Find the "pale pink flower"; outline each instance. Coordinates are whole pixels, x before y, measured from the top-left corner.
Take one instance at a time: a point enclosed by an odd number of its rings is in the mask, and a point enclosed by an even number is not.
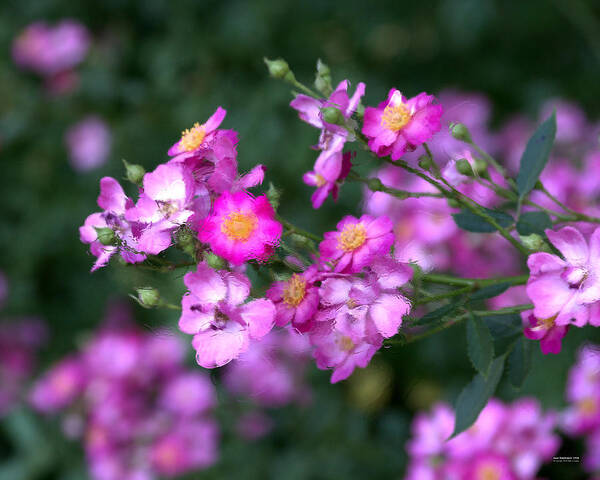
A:
[[[559,326],[555,324],[555,318],[551,317],[547,319],[540,319],[535,317],[532,310],[528,310],[521,313],[524,329],[524,334],[528,339],[540,341],[540,349],[544,355],[551,353],[556,354],[560,353],[562,345],[562,340],[568,331],[570,325],[565,325]]]
[[[71,164],[74,169],[83,172],[89,171],[97,168],[101,166],[106,162],[111,146],[111,135],[106,123],[96,116],[89,116],[69,128],[65,136],[66,143],[69,150]]]

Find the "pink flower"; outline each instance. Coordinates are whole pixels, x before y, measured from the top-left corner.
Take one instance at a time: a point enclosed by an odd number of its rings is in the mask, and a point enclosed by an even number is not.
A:
[[[356,367],[365,368],[375,353],[381,346],[381,340],[373,344],[366,341],[364,337],[364,329],[353,324],[352,316],[347,315],[338,318],[336,322],[318,322],[309,333],[311,343],[315,349],[313,353],[318,369],[333,369],[330,383],[336,383],[349,377]]]
[[[110,150],[111,142],[111,136],[110,131],[105,123],[100,118],[93,116],[89,116],[70,128],[67,132],[65,138],[69,151],[71,163],[76,170],[84,172],[100,167],[106,162]]]
[[[250,282],[243,274],[224,271],[217,272],[204,264],[199,264],[196,272],[185,274],[184,281],[190,292],[182,298],[182,313],[178,326],[184,333],[194,334],[193,345],[197,353],[196,358],[198,363],[205,368],[212,368],[224,365],[247,350],[251,339],[260,339],[270,331],[274,323],[275,308],[272,302],[266,299],[256,299],[244,304],[250,292]]]
[[[524,335],[531,340],[539,340],[542,353],[546,355],[550,353],[557,354],[561,351],[563,337],[567,334],[569,326],[565,325],[559,326],[555,325],[555,317],[551,317],[547,319],[539,319],[535,317],[532,310],[521,312],[524,328]]]
[[[293,326],[301,332],[306,332],[311,328],[314,315],[316,314],[319,302],[318,288],[313,283],[319,279],[319,275],[317,267],[313,265],[304,272],[300,273],[294,273],[288,280],[275,282],[266,293],[266,297],[270,299],[274,304],[276,308],[276,316],[275,323],[279,326],[284,326],[291,322]]]
[[[396,335],[402,323],[402,317],[410,312],[410,301],[398,293],[398,288],[405,284],[412,276],[412,269],[407,265],[396,261],[389,257],[375,258],[364,278],[344,276],[337,276],[324,279],[319,289],[319,294],[322,306],[316,318],[319,321],[338,319],[344,316],[351,316],[351,323],[364,329],[362,334],[366,340],[379,345],[381,337],[388,338]]]
[[[82,61],[87,53],[90,41],[88,30],[79,22],[72,20],[64,20],[52,28],[42,22],[31,23],[15,40],[13,46],[13,57],[16,63],[22,67],[46,76],[50,76],[72,68]]]
[[[181,164],[174,163],[172,164],[161,164],[153,171],[144,175],[143,183],[144,187],[135,207],[128,209],[125,216],[128,221],[140,223],[143,227],[138,242],[140,250],[152,254],[157,254],[166,249],[172,244],[171,233],[187,221],[195,213],[191,209],[191,204],[194,192],[193,179],[190,171]]]
[[[464,478],[466,480],[479,480],[483,479],[506,480],[519,480],[512,470],[509,459],[502,455],[491,452],[486,452],[477,456],[471,463]]]
[[[210,380],[204,373],[198,372],[185,372],[173,377],[169,379],[164,388],[160,401],[164,408],[173,412],[173,413],[191,417],[208,411],[216,406],[217,401],[214,388]]]
[[[94,213],[87,217],[83,226],[79,227],[80,239],[83,243],[90,244],[90,251],[97,258],[91,270],[92,272],[106,265],[112,255],[118,251],[126,262],[135,263],[143,261],[146,257],[141,251],[138,242],[140,231],[140,226],[127,221],[125,217],[128,210],[133,207],[133,203],[125,194],[119,183],[113,177],[103,177],[100,182],[100,194],[97,202],[104,212]],[[120,246],[103,245],[98,239],[96,228],[111,228],[120,243]]]
[[[388,217],[374,218],[368,215],[363,215],[360,219],[350,216],[345,217],[337,224],[337,231],[325,233],[324,239],[319,246],[322,261],[332,261],[335,265],[335,272],[348,273],[358,272],[371,263],[376,257],[386,255],[394,241],[394,235],[392,231],[393,225]]]
[[[369,107],[365,109],[362,133],[369,139],[369,148],[380,157],[391,155],[391,160],[397,160],[405,154],[430,139],[441,127],[440,119],[443,111],[442,106],[434,103],[434,97],[425,93],[420,94],[408,100],[396,89],[390,89],[387,100],[379,104],[377,108]]]
[[[303,179],[305,184],[317,187],[315,191],[311,197],[311,201],[314,209],[319,209],[327,197],[331,194],[334,200],[337,200],[340,183],[347,177],[352,165],[351,159],[354,155],[348,152],[343,154],[339,150],[326,157],[319,157],[316,162],[313,170],[304,174]]]
[[[589,322],[593,325],[600,325],[600,318],[590,315],[590,305],[600,300],[600,228],[594,231],[588,244],[581,233],[573,227],[565,227],[557,231],[546,230],[548,240],[564,255],[564,260],[555,255],[543,252],[530,255],[528,261],[530,276],[527,286],[527,293],[534,305],[534,317],[541,319],[555,318],[555,325],[560,326],[572,323],[580,327]]]
[[[235,265],[240,265],[246,261],[253,259],[264,260],[268,258],[279,241],[282,231],[282,225],[274,219],[275,213],[266,196],[253,197],[245,191],[239,191],[234,193],[224,192],[214,203],[212,213],[202,222],[198,238],[203,242],[209,244],[215,254],[221,256]]]
[[[205,147],[213,140],[216,131],[226,116],[226,110],[219,106],[214,114],[203,124],[195,123],[192,128],[187,129],[183,131],[180,140],[173,145],[168,151],[168,156],[174,156],[182,154],[193,154]]]
[[[79,359],[74,357],[70,357],[65,359],[53,368],[39,381],[35,385],[30,396],[30,401],[37,410],[48,413],[63,409],[71,403],[81,393],[86,381],[83,367]]]

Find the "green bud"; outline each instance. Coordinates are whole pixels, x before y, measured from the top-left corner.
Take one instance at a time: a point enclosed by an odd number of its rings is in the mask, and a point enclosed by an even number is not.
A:
[[[333,90],[332,83],[331,73],[329,67],[318,58],[317,65],[317,70],[314,84],[316,89],[324,95],[329,96]]]
[[[296,80],[292,71],[291,71],[287,62],[281,58],[273,60],[269,60],[265,56],[264,61],[267,66],[269,73],[272,78],[284,80],[292,83]]]
[[[383,189],[384,185],[382,183],[379,178],[370,178],[367,183],[368,188],[372,191],[383,191]]]
[[[114,231],[110,228],[106,227],[94,227],[96,231],[98,241],[103,245],[108,246],[112,246],[116,244],[116,239]]]
[[[193,232],[186,227],[182,227],[177,231],[175,236],[176,240],[176,246],[181,250],[192,257],[192,258],[196,259],[196,245],[195,236]]]
[[[142,185],[144,175],[146,173],[144,168],[140,165],[134,164],[129,164],[126,160],[122,159],[126,170],[126,177],[129,181],[138,186]]]
[[[472,143],[471,135],[468,129],[464,124],[460,123],[454,123],[450,125],[450,131],[453,137],[458,140],[467,143]]]
[[[145,308],[153,308],[159,306],[161,302],[160,294],[158,290],[152,287],[141,287],[136,290],[137,296],[137,300],[140,305]]]
[[[456,161],[456,167],[457,171],[463,175],[468,176],[473,176],[474,174],[471,164],[465,159],[463,158]]]
[[[345,123],[345,119],[341,112],[338,108],[334,107],[326,107],[321,110],[322,117],[324,121],[331,124],[342,125]]]
[[[428,171],[430,170],[432,166],[432,162],[429,156],[424,154],[419,157],[418,162],[419,167],[424,170]]]
[[[281,191],[278,189],[270,182],[269,187],[266,193],[266,195],[272,206],[275,211],[278,208],[280,203]]]
[[[225,260],[211,252],[207,252],[204,256],[204,259],[208,265],[212,268],[216,270],[220,270],[224,269],[227,265]]]
[[[475,158],[474,163],[474,170],[478,175],[483,176],[487,171],[488,166],[486,161],[480,158]]]
[[[531,234],[526,236],[520,236],[521,241],[525,247],[531,251],[536,252],[542,251],[547,252],[552,252],[549,246],[540,235],[536,234]]]

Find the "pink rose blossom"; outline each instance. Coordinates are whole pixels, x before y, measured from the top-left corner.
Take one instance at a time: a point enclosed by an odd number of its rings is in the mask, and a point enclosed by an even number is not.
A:
[[[81,392],[85,385],[85,374],[80,361],[74,357],[65,359],[46,373],[42,380],[38,381],[30,396],[30,401],[37,410],[48,413],[57,411],[62,409],[71,403]]]
[[[67,132],[65,138],[69,150],[71,165],[77,170],[83,172],[89,171],[97,168],[103,165],[106,161],[110,151],[111,141],[111,136],[110,131],[105,123],[100,118],[93,116],[89,116],[70,128]]]
[[[337,201],[340,183],[348,176],[352,165],[351,159],[354,155],[348,152],[343,154],[339,150],[326,157],[319,157],[316,162],[313,170],[304,174],[303,179],[304,183],[308,185],[317,187],[311,198],[312,205],[314,209],[318,209],[330,194]]]
[[[434,97],[425,93],[420,94],[410,99],[406,99],[398,90],[392,88],[389,92],[387,100],[381,103],[376,107],[366,107],[364,115],[364,121],[362,132],[369,140],[369,148],[380,157],[391,155],[391,160],[397,160],[407,152],[411,151],[431,138],[441,127],[440,119],[443,111],[442,106],[434,103]]]
[[[294,273],[288,280],[275,282],[266,293],[266,297],[270,299],[274,304],[276,308],[276,316],[275,323],[279,326],[284,326],[291,322],[292,326],[302,332],[306,332],[311,328],[313,318],[317,311],[319,302],[318,288],[313,283],[319,279],[319,273],[316,266],[312,266],[302,273]]]
[[[543,319],[554,318],[555,325],[562,326],[571,323],[580,327],[589,322],[593,325],[600,325],[600,318],[590,315],[590,305],[600,300],[600,229],[596,229],[587,243],[580,231],[573,227],[565,227],[557,231],[545,230],[550,242],[560,251],[564,258],[545,252],[535,253],[529,256],[528,261],[530,276],[527,286],[527,293],[534,305],[533,313],[536,318]]]
[[[250,283],[244,274],[224,271],[215,271],[204,264],[199,264],[196,272],[185,274],[184,282],[190,291],[182,299],[182,313],[178,326],[183,332],[194,335],[193,345],[197,353],[196,358],[198,363],[205,368],[212,368],[224,365],[234,359],[247,350],[251,339],[257,340],[265,336],[273,327],[275,315],[275,308],[272,302],[266,299],[256,299],[244,304],[250,293]]]
[[[214,253],[226,259],[235,265],[239,265],[251,259],[264,260],[269,257],[279,241],[282,231],[282,225],[275,220],[275,213],[266,196],[253,197],[245,191],[239,191],[234,193],[224,192],[214,203],[212,212],[202,223],[198,237],[201,241],[210,245]]]
[[[168,156],[176,156],[182,154],[194,154],[209,144],[214,138],[218,128],[226,116],[226,110],[219,106],[214,114],[203,124],[196,123],[190,128],[183,131],[180,140],[173,145],[168,151]]]
[[[540,349],[544,355],[551,353],[556,354],[560,353],[562,345],[562,340],[568,331],[569,325],[565,325],[559,326],[555,325],[555,317],[551,317],[547,319],[539,319],[535,317],[532,310],[521,312],[524,328],[524,334],[528,339],[540,341]]]
[[[319,246],[322,261],[330,261],[334,263],[336,272],[345,273],[353,273],[358,272],[371,263],[374,258],[388,254],[394,239],[394,235],[392,231],[393,224],[388,217],[375,218],[365,214],[360,219],[350,216],[344,217],[337,225],[337,231],[325,233],[324,239]]]

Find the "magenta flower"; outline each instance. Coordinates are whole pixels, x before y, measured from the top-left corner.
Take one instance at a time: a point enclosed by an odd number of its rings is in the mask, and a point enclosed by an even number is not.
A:
[[[393,225],[388,217],[374,218],[368,215],[363,215],[360,219],[350,216],[344,217],[337,225],[337,231],[324,233],[324,239],[319,246],[322,261],[331,261],[335,264],[334,272],[347,273],[353,273],[358,272],[371,263],[374,258],[385,255],[389,252],[390,248],[394,241],[394,235],[392,231]]]
[[[337,276],[324,279],[319,289],[319,294],[322,307],[315,320],[320,321],[338,319],[346,315],[351,317],[353,325],[361,326],[364,339],[379,345],[381,337],[388,338],[396,335],[402,323],[402,317],[408,314],[411,308],[410,301],[398,293],[398,289],[412,278],[412,270],[408,265],[397,262],[388,256],[375,259],[364,278],[345,276]]]
[[[118,252],[127,263],[135,263],[143,261],[146,257],[141,251],[138,241],[141,226],[129,222],[125,219],[128,210],[133,207],[133,203],[125,194],[119,183],[113,177],[103,177],[100,182],[100,194],[97,202],[104,212],[94,213],[87,217],[83,226],[79,227],[80,239],[83,243],[90,244],[90,251],[97,258],[92,268],[92,272],[106,265],[114,253]],[[119,242],[118,246],[103,245],[98,239],[96,228],[111,228]]]
[[[337,200],[340,183],[347,177],[352,165],[351,159],[354,155],[349,152],[342,154],[341,151],[337,151],[326,157],[319,156],[313,170],[304,174],[303,179],[304,183],[308,185],[317,187],[315,191],[311,197],[311,201],[314,209],[319,209],[330,193],[334,200]]]
[[[381,346],[381,340],[373,344],[366,341],[364,335],[364,329],[354,324],[352,317],[347,315],[338,318],[336,322],[318,322],[309,333],[311,343],[314,348],[313,354],[318,368],[323,369],[333,369],[330,383],[336,383],[349,377],[356,367],[365,368],[375,353]]]
[[[568,331],[569,325],[565,325],[559,326],[555,325],[556,316],[545,319],[539,319],[535,317],[532,310],[521,312],[524,328],[524,334],[528,339],[540,341],[540,349],[544,355],[551,353],[556,354],[560,353],[562,345],[562,340]]]
[[[466,470],[464,480],[480,480],[484,479],[505,480],[519,480],[513,471],[509,460],[506,456],[491,452],[485,452],[478,455]]]
[[[160,401],[164,408],[182,416],[192,416],[204,413],[216,406],[217,401],[214,388],[210,380],[204,373],[198,372],[186,372],[170,377],[163,390]]]
[[[318,289],[314,284],[319,278],[318,268],[313,265],[305,271],[301,273],[294,273],[288,280],[275,282],[266,293],[266,297],[270,299],[274,304],[276,308],[276,314],[275,323],[279,326],[284,326],[291,322],[292,326],[301,332],[306,332],[311,328],[313,319],[317,311],[319,303]]]
[[[563,255],[564,259],[552,254],[542,252],[529,255],[528,262],[530,276],[527,286],[527,293],[534,305],[533,313],[536,318],[543,319],[554,318],[555,325],[560,326],[572,323],[578,326],[584,326],[590,319],[590,305],[600,300],[600,229],[596,229],[591,236],[589,246],[581,233],[573,227],[565,227],[557,231],[546,230],[547,238]]]
[[[106,162],[111,146],[111,135],[106,123],[99,118],[94,116],[89,116],[70,128],[66,133],[65,138],[70,156],[71,165],[77,170],[83,172],[95,169],[101,166]]]
[[[174,156],[182,154],[190,154],[197,153],[203,147],[210,143],[214,136],[216,131],[226,116],[226,110],[219,106],[214,114],[203,124],[195,123],[192,128],[187,129],[183,131],[180,140],[173,145],[168,151],[168,156]]]
[[[144,175],[143,184],[144,188],[135,206],[127,211],[125,216],[128,221],[143,225],[141,234],[138,240],[139,249],[149,254],[157,254],[166,249],[172,244],[171,233],[187,221],[195,212],[190,209],[194,192],[194,185],[191,172],[181,164],[160,164],[154,171]]]
[[[86,383],[85,372],[79,359],[75,357],[68,357],[55,366],[40,380],[35,385],[30,396],[30,402],[37,410],[47,413],[54,412],[62,409],[73,402],[76,396],[80,395]]]
[[[387,100],[374,107],[366,107],[364,115],[364,122],[362,132],[369,140],[368,144],[370,149],[380,157],[391,155],[391,160],[397,160],[407,152],[411,151],[431,138],[441,127],[440,119],[443,111],[442,106],[434,103],[435,97],[422,93],[408,100],[397,89],[390,89]]]
[[[239,191],[234,193],[225,192],[215,201],[212,212],[201,224],[198,238],[203,242],[209,244],[215,254],[221,256],[235,265],[239,265],[251,259],[263,260],[269,257],[278,243],[282,232],[282,225],[275,220],[275,213],[266,196],[253,197],[247,191]]]
[[[224,365],[248,349],[251,338],[256,340],[265,336],[273,327],[275,316],[275,308],[272,302],[266,299],[256,299],[244,304],[250,293],[250,283],[246,276],[240,273],[213,270],[205,264],[199,264],[196,272],[185,274],[184,282],[190,291],[182,298],[182,314],[179,321],[179,327],[183,332],[194,335],[193,345],[197,353],[196,358],[198,363],[205,368],[212,368]]]

